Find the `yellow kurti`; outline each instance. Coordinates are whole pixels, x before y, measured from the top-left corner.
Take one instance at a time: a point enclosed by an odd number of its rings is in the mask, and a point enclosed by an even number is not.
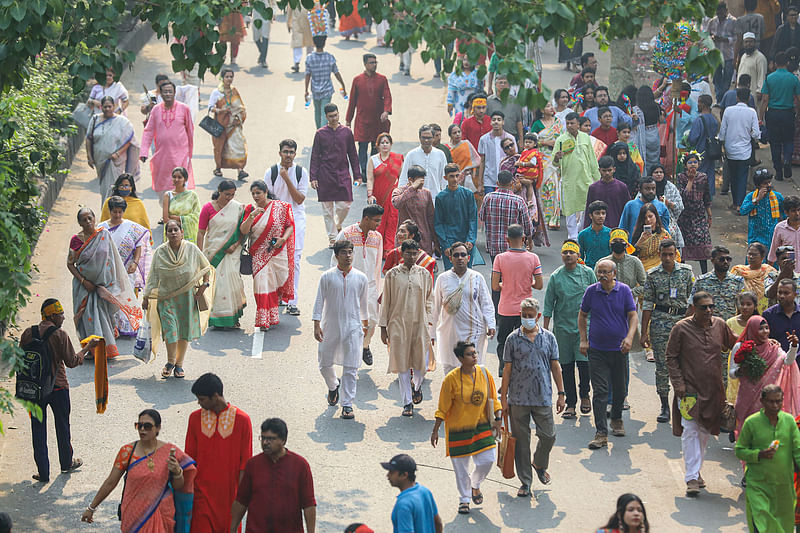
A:
[[[409,269],[403,263],[389,270],[384,278],[383,295],[379,326],[387,328],[389,339],[389,373],[400,373],[412,369],[422,369],[426,367],[425,356],[430,346],[429,324],[431,320],[432,302],[432,279],[427,269],[415,264]]]
[[[457,457],[474,455],[496,446],[487,411],[487,400],[493,402],[493,411],[499,410],[500,406],[493,378],[485,367],[476,366],[474,376],[462,375],[461,367],[452,370],[443,381],[435,417],[444,420],[448,456]]]

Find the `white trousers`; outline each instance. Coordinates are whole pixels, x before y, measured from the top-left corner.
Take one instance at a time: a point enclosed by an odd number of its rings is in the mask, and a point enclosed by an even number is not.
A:
[[[578,239],[578,234],[583,228],[584,211],[580,211],[566,217],[566,222],[568,237],[570,239]]]
[[[294,63],[298,63],[302,60],[303,54],[303,47],[297,47],[293,48],[293,59]],[[313,51],[313,47],[308,47],[306,51],[308,55],[309,54]]]
[[[288,302],[288,305],[297,306],[299,295],[300,264],[302,255],[302,251],[304,247],[304,242],[306,226],[306,222],[305,217],[297,217],[295,214],[295,256],[294,289],[294,298]]]
[[[471,489],[480,489],[480,485],[488,475],[496,459],[496,447],[492,448],[471,456],[457,457],[451,457],[460,498],[459,503],[470,503],[472,494]],[[474,462],[474,469],[471,475],[468,471],[470,459]]]
[[[413,54],[415,50],[412,48],[410,46],[408,50],[399,54],[400,61],[403,65],[405,70],[410,70],[411,63]]]
[[[681,438],[682,449],[685,465],[685,482],[695,480],[699,478],[710,434],[704,427],[693,420],[687,420],[682,418],[681,423],[683,428],[683,432]]]
[[[343,368],[341,380],[337,378],[335,369],[331,366],[320,366],[320,371],[329,390],[333,390],[341,384],[340,392],[340,403],[342,407],[352,407],[353,402],[356,394],[357,384],[357,367],[350,367],[344,366]]]
[[[333,241],[338,234],[349,212],[350,208],[352,202],[346,201],[337,201],[335,202],[321,202],[323,210],[323,217],[329,241]]]
[[[403,406],[407,405],[412,403],[412,381],[411,370],[407,370],[398,374],[399,387]],[[414,390],[420,390],[424,381],[426,369],[413,369]]]
[[[300,263],[302,254],[302,249],[295,249],[294,282],[294,298],[289,301],[287,305],[293,306],[297,306],[298,303],[299,291]]]

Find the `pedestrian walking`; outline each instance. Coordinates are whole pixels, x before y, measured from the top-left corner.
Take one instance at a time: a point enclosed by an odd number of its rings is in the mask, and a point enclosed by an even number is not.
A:
[[[391,124],[388,117],[392,112],[392,99],[387,78],[383,75],[376,72],[378,62],[376,56],[371,53],[363,54],[364,72],[354,77],[351,86],[346,116],[346,124],[349,128],[355,119],[353,130],[355,140],[358,144],[358,155],[362,175],[366,184],[367,170],[367,162],[370,155],[377,153],[377,138],[380,133],[389,133]],[[368,150],[370,143],[372,147]]]
[[[463,242],[467,245],[470,255],[468,266],[472,266],[476,250],[474,250],[477,237],[477,209],[473,193],[467,188],[459,184],[462,175],[458,165],[454,163],[448,163],[445,168],[445,178],[447,182],[447,187],[437,194],[434,204],[434,227],[438,243],[441,250],[445,269],[449,269],[453,266],[450,257],[450,246],[456,242]]]
[[[390,461],[379,463],[387,471],[387,475],[390,485],[400,490],[391,515],[394,533],[412,532],[417,533],[443,533],[443,523],[438,513],[438,509],[430,490],[416,482],[416,475],[417,465],[413,458],[406,454],[395,455]],[[367,533],[362,524],[360,528],[354,529],[352,533]]]
[[[315,49],[313,53],[309,53],[306,57],[305,92],[305,100],[313,100],[315,124],[317,128],[322,128],[328,113],[326,106],[330,104],[334,89],[330,76],[334,75],[340,84],[342,95],[347,96],[345,84],[337,66],[335,57],[331,54],[324,51],[327,35],[318,35],[313,37],[313,41]]]

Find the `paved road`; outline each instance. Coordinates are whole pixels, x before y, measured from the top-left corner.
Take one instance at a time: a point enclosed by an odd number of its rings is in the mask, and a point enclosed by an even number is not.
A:
[[[17,413],[6,436],[0,439],[0,508],[13,514],[20,531],[113,531],[118,527],[115,514],[120,488],[99,508],[93,527],[77,521],[107,473],[120,446],[137,438],[132,426],[140,409],[155,408],[163,414],[162,438],[183,445],[188,414],[197,407],[190,390],[192,379],[209,370],[222,376],[227,399],[247,411],[257,426],[265,417],[280,416],[289,424],[288,447],[309,459],[315,478],[320,532],[337,532],[353,521],[366,522],[378,531],[388,531],[396,490],[390,487],[378,462],[402,451],[412,454],[420,464],[419,481],[433,489],[447,531],[588,531],[601,525],[613,511],[617,495],[634,491],[645,500],[653,531],[743,531],[743,493],[736,485],[742,474],[727,439],[712,439],[703,473],[709,488],[697,499],[685,498],[679,438],[674,438],[666,424],[656,424],[657,398],[654,389],[654,369],[639,352],[632,357],[630,409],[624,416],[628,437],[612,438],[610,448],[591,453],[585,446],[595,432],[589,416],[570,421],[557,420],[557,441],[552,454],[551,486],[534,485],[534,500],[515,498],[517,481],[505,482],[495,469],[484,486],[485,502],[467,517],[456,515],[457,493],[450,464],[441,448],[433,450],[428,442],[442,373],[433,373],[424,388],[425,400],[412,419],[402,418],[396,379],[384,371],[388,356],[377,335],[372,342],[376,365],[360,369],[355,421],[340,421],[337,409],[326,406],[324,384],[318,372],[310,314],[318,280],[330,258],[319,206],[312,193],[307,201],[308,227],[302,269],[299,318],[282,315],[281,324],[266,334],[260,356],[252,357],[254,304],[251,294],[240,332],[210,332],[191,345],[186,361],[187,380],[163,380],[158,376],[165,355],[147,366],[126,355],[109,365],[110,401],[105,415],[94,414],[91,364],[70,371],[73,443],[77,455],[85,460],[84,467],[71,475],[55,475],[48,485],[34,483],[29,424],[23,411]],[[277,161],[278,141],[289,136],[298,140],[306,167],[314,130],[312,112],[303,108],[302,75],[287,72],[291,62],[285,23],[273,27],[268,60],[272,70],[256,68],[256,48],[249,40],[242,45],[235,82],[248,108],[247,136],[250,152],[247,170],[256,178]],[[369,34],[359,43],[333,39],[330,47],[347,83],[362,70],[361,53],[371,51],[379,55],[379,70],[389,76],[394,99],[393,130],[396,151],[405,151],[416,144],[416,131],[422,121],[448,124],[442,82],[433,79],[433,68],[415,58],[410,79],[396,72],[398,61]],[[33,301],[20,317],[25,325],[36,320],[42,298],[60,296],[71,319],[70,277],[64,266],[69,236],[79,230],[74,218],[79,206],[100,207],[94,174],[79,157],[43,232],[36,253],[37,273]],[[122,78],[132,93],[144,83],[152,86],[155,73],[169,71],[169,51],[164,42],[152,41],[139,55],[135,67]],[[198,127],[193,161],[199,196],[206,202],[216,186],[210,138]],[[714,233],[734,247],[734,256],[742,258],[743,221],[729,216],[718,206]],[[545,52],[545,78],[550,88],[562,87],[570,76],[555,63],[553,46]],[[563,231],[551,235],[555,248],[538,250],[547,275],[560,263],[557,245],[564,237]],[[355,222],[364,204],[365,189],[358,187],[348,222]],[[142,194],[154,221],[159,211],[154,193],[148,189]],[[208,78],[200,90],[204,102],[216,83]],[[141,123],[136,105],[130,106],[131,118],[140,135]],[[120,342],[120,352],[131,354],[132,342]],[[599,78],[607,78],[608,58],[604,58]],[[237,192],[238,201],[249,201],[247,189]],[[51,429],[51,462],[57,457]],[[488,368],[496,368],[492,345]],[[337,95],[334,99],[344,113],[344,101]],[[68,319],[66,328],[75,339],[74,329]]]

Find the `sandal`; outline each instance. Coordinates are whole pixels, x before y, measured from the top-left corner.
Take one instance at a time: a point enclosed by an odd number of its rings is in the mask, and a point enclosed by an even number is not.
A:
[[[412,387],[412,400],[413,404],[420,404],[423,400],[423,393],[420,386],[420,388],[414,391]]]
[[[537,467],[532,463],[531,465],[536,473],[539,480],[543,485],[547,485],[551,483],[551,478],[549,474],[546,469]]]
[[[473,503],[477,505],[481,505],[483,502],[483,496],[482,492],[478,489],[476,489],[472,489],[472,499]],[[475,493],[476,490],[478,491],[476,495]]]
[[[645,350],[647,362],[651,362],[652,363],[656,362],[653,350],[649,348]]]
[[[222,173],[221,169],[218,168],[213,171],[213,175],[216,177],[222,177],[223,174]]]
[[[71,472],[79,468],[84,464],[82,459],[78,458],[74,458],[70,466],[66,469],[62,469],[61,472],[62,474],[66,474]]]
[[[175,365],[171,363],[167,363],[162,370],[161,375],[163,379],[167,379],[172,373],[173,368],[175,368]]]
[[[174,370],[174,376],[177,378],[181,379],[185,377],[185,373],[183,368],[175,365]]]
[[[458,507],[458,514],[469,514],[470,512],[469,504],[467,503],[460,503]]]
[[[413,404],[408,404],[406,405],[405,405],[403,410],[402,412],[402,416],[407,417],[412,417],[413,415]]]
[[[583,414],[589,414],[591,411],[591,404],[589,400],[587,399],[582,399],[581,401],[580,412]],[[584,401],[586,402],[588,403],[584,403]]]
[[[519,497],[530,497],[531,495],[528,485],[522,484],[517,493],[518,498]]]
[[[574,407],[570,407],[572,408],[567,408],[562,414],[562,418],[565,419],[576,419],[577,417],[576,412]]]

